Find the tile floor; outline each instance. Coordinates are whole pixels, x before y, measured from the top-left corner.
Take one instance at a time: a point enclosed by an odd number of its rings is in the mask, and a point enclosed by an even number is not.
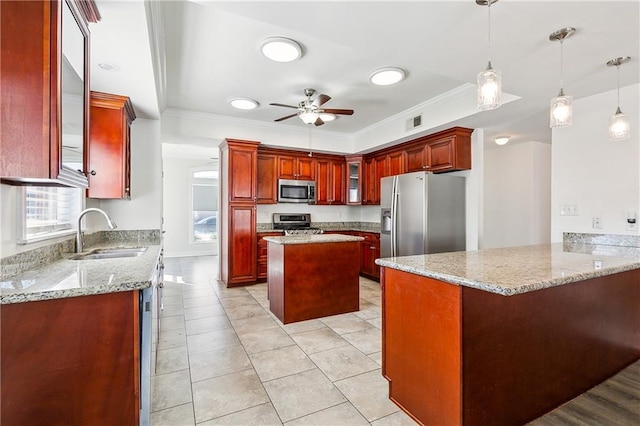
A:
[[[156,367],[152,380],[151,425],[388,425],[416,425],[388,399],[387,382],[381,375],[381,335],[380,287],[378,283],[362,278],[360,282],[361,310],[355,313],[284,325],[269,313],[265,284],[229,289],[216,282],[217,257],[165,258],[164,310],[162,315]],[[640,360],[618,375],[535,421],[530,425],[626,425],[629,418],[640,418]]]
[[[361,308],[360,312],[283,325],[269,312],[266,283],[229,290],[215,281],[217,262],[216,257],[165,258],[165,283],[156,368],[152,381],[151,425],[166,425],[416,425],[413,421],[388,399],[388,384],[381,374],[381,317],[379,284],[361,277]]]

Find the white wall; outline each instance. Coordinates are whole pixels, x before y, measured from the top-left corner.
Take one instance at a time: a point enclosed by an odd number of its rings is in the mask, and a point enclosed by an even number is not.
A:
[[[485,149],[484,229],[483,248],[490,248],[549,243],[550,233],[551,145],[539,142],[526,142],[493,147]]]
[[[99,207],[107,212],[116,222],[119,230],[162,229],[162,150],[160,136],[160,121],[138,118],[132,123],[131,132],[131,200],[99,200]],[[95,214],[88,220],[87,225],[94,231],[100,229],[108,229],[104,220]]]
[[[630,210],[640,213],[640,152],[639,145],[640,123],[640,84],[621,88],[620,93],[620,107],[630,117],[632,136],[629,140],[611,143],[608,139],[608,128],[609,118],[616,110],[616,94],[615,90],[574,101],[573,123],[571,127],[552,130],[552,167],[551,238],[552,242],[562,241],[562,232],[573,232],[638,235],[638,231],[629,231],[625,229],[626,220],[625,212]],[[579,216],[560,216],[560,205],[578,205]],[[602,229],[594,229],[591,224],[594,216],[601,217]]]
[[[190,238],[191,206],[190,196],[191,192],[190,179],[192,169],[200,167],[210,166],[211,160],[207,158],[203,159],[190,159],[164,156],[163,161],[164,176],[163,181],[164,203],[164,228],[166,232],[164,236],[164,245],[166,257],[174,257],[208,255],[212,255],[217,253],[216,243],[191,243]]]

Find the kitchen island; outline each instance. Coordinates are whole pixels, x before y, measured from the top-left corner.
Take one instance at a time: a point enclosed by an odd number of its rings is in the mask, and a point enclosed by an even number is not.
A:
[[[359,311],[359,284],[360,242],[364,238],[354,236],[335,234],[325,234],[275,237],[263,237],[268,243],[268,295],[271,312],[284,324],[350,312]]]
[[[382,373],[389,382],[389,397],[419,423],[445,425],[521,425],[538,417],[591,388],[640,358],[640,248],[585,245],[557,244],[379,259],[375,261],[382,267],[383,322],[382,327]]]

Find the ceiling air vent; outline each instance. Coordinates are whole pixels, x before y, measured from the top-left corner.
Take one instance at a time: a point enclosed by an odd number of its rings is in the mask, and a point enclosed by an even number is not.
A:
[[[407,120],[407,124],[406,129],[409,131],[421,126],[422,122],[422,114],[421,114]]]

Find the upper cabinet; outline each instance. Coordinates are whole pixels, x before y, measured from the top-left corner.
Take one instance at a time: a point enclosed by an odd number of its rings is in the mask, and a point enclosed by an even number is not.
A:
[[[89,198],[112,199],[130,199],[131,195],[130,174],[130,125],[136,117],[131,101],[128,97],[97,92],[91,92],[90,103],[90,137],[88,161],[89,179],[90,184],[87,194]]]
[[[353,205],[358,205],[362,203],[362,160],[362,156],[346,157],[346,204]]]
[[[257,158],[257,204],[277,204],[277,155],[264,154],[258,153]]]
[[[280,155],[278,158],[278,171],[280,179],[311,180],[311,181],[315,180],[315,160],[313,157],[303,156],[294,156]]]
[[[451,129],[413,141],[405,148],[407,165],[407,172],[419,171],[444,172],[471,169],[471,137],[472,129],[456,127]]]
[[[69,0],[34,1],[4,0],[0,2],[0,38],[2,42],[0,61],[0,104],[2,111],[0,124],[2,152],[0,159],[0,176],[3,181],[11,183],[49,183],[86,187],[88,183],[86,172],[86,157],[89,128],[89,39],[88,22],[97,22],[100,17],[94,2],[90,0],[75,1]]]
[[[317,178],[316,185],[316,203],[320,205],[338,205],[345,204],[345,192],[344,188],[345,184],[345,161],[343,157],[339,158],[327,158],[321,157],[316,159],[316,174]]]

